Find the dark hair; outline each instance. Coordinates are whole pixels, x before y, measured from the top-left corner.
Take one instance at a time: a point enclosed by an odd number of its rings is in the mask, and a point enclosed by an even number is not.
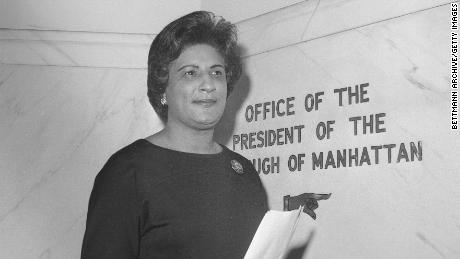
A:
[[[168,24],[154,39],[150,47],[148,59],[148,73],[147,82],[148,90],[147,94],[150,102],[156,112],[164,122],[166,122],[168,109],[167,105],[162,105],[160,100],[166,89],[168,83],[169,73],[168,67],[170,63],[179,57],[181,53],[186,47],[197,44],[207,44],[213,47],[221,54],[224,59],[227,83],[227,96],[231,93],[235,84],[238,80],[241,74],[242,69],[241,60],[237,48],[237,35],[235,26],[221,17],[215,16],[213,13],[205,11],[197,11],[186,15]]]

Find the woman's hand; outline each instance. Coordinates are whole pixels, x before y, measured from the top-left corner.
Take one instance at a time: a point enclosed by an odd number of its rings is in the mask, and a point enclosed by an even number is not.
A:
[[[324,200],[328,199],[331,195],[331,193],[327,194],[305,193],[304,193],[297,196],[292,196],[288,195],[284,196],[284,209],[285,211],[289,211],[297,209],[301,206],[303,205],[304,207],[303,212],[307,213],[309,215],[314,219],[316,219],[316,215],[314,211],[314,210],[318,208],[318,200]]]

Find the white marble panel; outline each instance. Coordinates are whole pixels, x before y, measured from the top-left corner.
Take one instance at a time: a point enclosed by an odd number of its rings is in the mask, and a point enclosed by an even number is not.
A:
[[[374,0],[356,1],[331,0],[327,1],[313,0],[315,1],[304,1],[276,11],[237,23],[240,33],[240,40],[243,47],[245,56],[261,53],[300,42],[307,41],[385,20],[405,15],[422,10],[431,8],[451,2],[447,0],[378,1]],[[97,33],[72,31],[48,30],[42,29],[57,29],[48,27],[37,30],[25,26],[26,30],[0,29],[0,62],[6,64],[24,64],[66,66],[101,67],[130,68],[146,68],[146,53],[157,30],[113,29],[107,30],[114,32],[120,31],[124,33]],[[152,23],[158,26],[158,23],[165,25],[165,21]]]
[[[283,195],[295,195],[306,192],[333,193],[329,200],[320,202],[317,224],[318,228],[304,254],[304,258],[460,258],[460,252],[460,205],[458,201],[460,180],[458,155],[460,151],[459,133],[450,130],[450,95],[448,67],[450,63],[448,53],[450,4],[436,7],[380,22],[253,55],[246,57],[246,77],[240,82],[221,128],[234,128],[233,134],[218,135],[233,149],[233,137],[265,130],[304,125],[301,142],[248,149],[237,143],[234,149],[249,158],[280,157],[279,173],[259,173],[269,193],[270,206],[282,210]],[[360,156],[364,147],[394,144],[404,143],[406,147],[420,141],[424,152],[421,159],[395,161],[399,153],[394,151],[391,163],[385,153],[381,153],[378,164],[371,155],[370,164],[313,170],[312,153],[333,151],[359,147]],[[269,111],[267,118],[249,122],[244,118],[247,106],[294,96],[294,115],[272,118]],[[386,132],[354,135],[352,124],[348,121],[349,117],[374,114],[385,113],[384,124]],[[369,82],[367,97],[369,101],[364,103],[338,106],[338,97],[332,90]],[[319,140],[315,135],[316,124],[328,120],[336,120],[330,139]],[[307,113],[304,107],[305,95],[325,91],[318,109]],[[291,154],[305,154],[305,163],[300,171],[289,171],[288,159]],[[273,32],[268,26],[258,34],[271,36],[260,40],[261,44],[273,44],[284,35],[282,31]],[[294,245],[300,245],[308,238],[301,228],[296,237]],[[266,16],[253,20],[254,25],[266,23]]]
[[[201,0],[138,0],[134,1],[120,0],[101,1],[83,0],[68,0],[64,1],[42,0],[38,3],[33,0],[0,0],[0,28],[44,30],[75,31],[105,32],[128,33],[157,33],[168,23],[172,20],[185,14],[200,9]]]
[[[2,120],[0,128],[1,141],[0,164],[1,179],[0,186],[0,258],[78,258],[83,234],[88,199],[95,175],[107,159],[114,151],[136,139],[148,135],[161,128],[161,124],[149,104],[146,95],[146,71],[131,69],[99,69],[1,65],[0,70],[0,116]]]
[[[270,12],[277,11],[282,8],[285,8],[289,6],[304,1],[302,0],[252,0],[254,1],[238,0],[229,1],[221,0],[202,0],[201,6],[203,10],[208,10],[220,15],[233,22],[239,22],[247,19],[251,19],[257,16],[264,15]]]
[[[26,64],[60,66],[93,67],[132,68],[146,68],[147,64],[147,54],[154,35],[146,34],[126,34],[104,33],[69,32],[51,31],[16,30],[0,29],[0,62],[6,64]]]
[[[245,48],[245,52],[247,56],[291,45],[303,41],[307,41],[359,27],[405,15],[427,9],[433,8],[440,5],[452,2],[448,0],[418,0],[400,1],[396,0],[384,1],[372,0],[358,1],[336,0],[320,1],[322,0],[312,0],[310,1],[304,1],[265,15],[252,19],[246,20],[238,24],[242,44]]]

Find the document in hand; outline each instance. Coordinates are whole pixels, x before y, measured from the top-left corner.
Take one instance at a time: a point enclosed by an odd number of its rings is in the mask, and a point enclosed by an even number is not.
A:
[[[278,259],[282,258],[286,255],[289,243],[295,231],[297,223],[303,210],[303,206],[297,210],[289,211],[275,211],[271,210],[267,212],[261,222],[245,255],[244,259]]]

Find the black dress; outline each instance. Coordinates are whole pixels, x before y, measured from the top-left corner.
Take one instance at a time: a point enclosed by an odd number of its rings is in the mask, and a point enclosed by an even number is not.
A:
[[[119,258],[127,259],[134,258],[243,258],[245,253],[260,222],[268,208],[266,194],[258,175],[249,161],[236,153],[224,147],[222,152],[217,154],[198,154],[175,151],[157,146],[141,138],[117,152],[108,161],[96,177],[89,203],[86,227],[82,250],[82,258],[88,259]],[[241,166],[242,171],[237,168]]]

